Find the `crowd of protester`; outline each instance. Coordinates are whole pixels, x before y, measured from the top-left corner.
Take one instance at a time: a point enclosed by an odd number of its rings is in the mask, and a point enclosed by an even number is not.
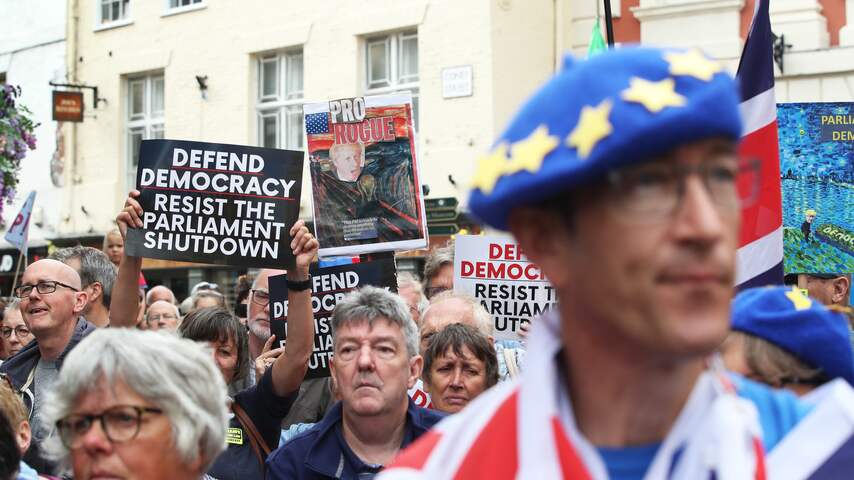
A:
[[[127,229],[141,227],[143,211],[133,190],[116,218],[117,228],[105,234],[102,250],[81,246],[62,248],[26,267],[10,301],[3,307],[0,327],[0,480],[45,478],[240,479],[372,479],[422,436],[434,443],[413,450],[425,453],[439,440],[425,435],[439,422],[476,414],[466,406],[523,374],[529,357],[524,333],[519,340],[496,340],[493,319],[477,299],[454,290],[454,242],[429,250],[422,273],[399,272],[397,293],[367,285],[339,299],[331,318],[333,350],[329,377],[305,379],[314,339],[309,266],[317,260],[318,242],[301,220],[290,229],[295,266],[291,271],[262,269],[236,279],[233,292],[208,282],[197,283],[182,301],[164,284],[147,288],[140,259],[124,254]],[[854,384],[851,326],[839,312],[849,313],[850,275],[816,273],[799,275],[793,286],[747,290],[734,298],[728,337],[719,346],[720,357],[740,386],[757,382],[809,398],[816,389],[837,379]],[[288,347],[279,347],[270,325],[270,277],[283,274],[288,278]],[[542,219],[520,215],[511,227],[550,266],[556,247],[536,237],[548,238]],[[563,295],[573,284],[556,263],[549,272]],[[576,347],[607,350],[599,341],[586,341],[580,330],[562,334],[580,335]],[[552,203],[537,205],[544,214],[572,216]],[[712,240],[689,239],[698,249]],[[780,440],[765,436],[766,449]]]

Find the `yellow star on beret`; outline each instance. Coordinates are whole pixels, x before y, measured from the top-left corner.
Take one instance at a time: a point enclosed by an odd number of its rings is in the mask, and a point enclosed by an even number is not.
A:
[[[609,99],[605,99],[598,106],[583,106],[578,123],[569,135],[567,139],[567,144],[571,147],[575,147],[580,158],[584,159],[588,157],[595,146],[600,141],[612,133],[613,127],[608,118],[612,108],[612,103]]]
[[[797,287],[792,287],[792,290],[784,293],[792,303],[797,311],[809,309],[812,304],[812,300],[808,297],[804,295]]]
[[[665,59],[670,63],[669,73],[674,76],[679,75],[691,76],[706,81],[711,80],[715,74],[723,70],[723,66],[719,63],[708,58],[699,51],[695,49],[682,53],[670,53],[665,55]]]
[[[549,135],[547,125],[540,125],[526,138],[516,142],[511,145],[511,164],[507,173],[515,173],[524,170],[534,173],[538,172],[546,155],[557,147],[560,142],[558,137]]]
[[[685,97],[679,94],[675,90],[675,83],[673,79],[669,78],[656,82],[637,77],[633,77],[630,81],[630,87],[626,89],[622,92],[622,97],[625,101],[640,103],[652,113],[657,113],[666,107],[671,106],[675,107],[685,105],[687,101]]]
[[[508,170],[509,164],[507,157],[507,144],[501,143],[493,149],[490,153],[479,160],[478,166],[472,184],[472,188],[478,188],[485,194],[491,193],[498,179]]]

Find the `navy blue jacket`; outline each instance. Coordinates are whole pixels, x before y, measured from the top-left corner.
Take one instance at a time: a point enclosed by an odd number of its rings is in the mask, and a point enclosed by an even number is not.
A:
[[[338,401],[321,421],[309,430],[299,435],[270,454],[267,460],[267,479],[285,479],[289,480],[302,479],[356,479],[364,465],[344,443],[342,431],[342,404]],[[406,447],[444,417],[442,413],[418,407],[409,398],[406,419],[406,424],[401,449]]]

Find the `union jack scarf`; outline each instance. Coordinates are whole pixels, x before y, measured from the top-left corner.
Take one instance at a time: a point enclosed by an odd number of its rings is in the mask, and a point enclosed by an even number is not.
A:
[[[594,446],[587,441],[577,429],[569,399],[560,377],[556,357],[561,347],[559,332],[560,322],[557,312],[553,311],[540,318],[531,334],[525,368],[518,382],[506,382],[481,395],[461,412],[444,420],[404,452],[379,476],[383,480],[414,479],[569,479],[596,480],[609,478],[604,462]],[[658,451],[644,479],[765,479],[765,462],[757,411],[752,403],[738,396],[720,366],[713,366],[700,377],[685,406]]]

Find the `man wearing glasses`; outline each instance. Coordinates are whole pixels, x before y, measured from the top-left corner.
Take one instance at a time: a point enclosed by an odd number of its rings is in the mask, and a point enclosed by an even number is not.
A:
[[[285,270],[262,269],[255,280],[249,294],[248,313],[247,322],[249,329],[249,350],[253,362],[261,355],[265,343],[271,336],[269,305],[270,300],[269,287],[269,277],[285,273]],[[332,402],[328,376],[327,378],[307,379],[302,382],[299,393],[283,423],[284,429],[295,423],[315,423],[321,419]],[[251,383],[255,382],[255,369],[250,369]],[[293,283],[289,280],[289,287],[293,287]]]
[[[87,303],[88,295],[81,287],[80,277],[74,269],[64,263],[51,259],[42,259],[26,267],[19,286],[13,292],[20,302],[20,310],[24,320],[35,339],[12,358],[0,365],[0,372],[8,375],[16,390],[20,391],[30,413],[34,442],[36,446],[49,434],[50,426],[41,424],[41,414],[44,399],[55,381],[64,358],[85,336],[93,332],[96,327],[84,319],[81,314]],[[39,464],[28,459],[28,464]]]
[[[511,231],[527,257],[541,267],[557,293],[559,306],[534,322],[520,383],[505,383],[481,396],[404,452],[385,478],[757,478],[765,478],[765,457],[808,411],[793,397],[727,374],[712,354],[729,332],[741,206],[750,201],[757,187],[756,164],[742,161],[735,152],[741,131],[738,89],[723,67],[698,52],[634,47],[611,50],[581,62],[567,58],[564,68],[529,100],[479,165],[469,203],[472,212],[494,228]]]

